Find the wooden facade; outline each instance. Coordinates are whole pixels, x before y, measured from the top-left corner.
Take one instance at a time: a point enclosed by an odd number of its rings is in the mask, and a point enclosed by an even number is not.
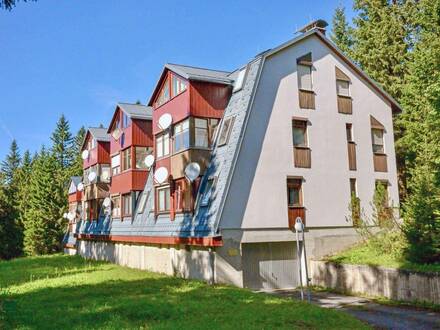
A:
[[[81,201],[82,199],[82,192],[80,191],[76,191],[75,193],[71,194],[68,195],[68,201],[69,203]]]
[[[140,191],[144,189],[145,185],[148,175],[148,170],[140,170],[132,169],[123,172],[117,175],[113,176],[110,189],[110,194],[114,195],[115,194],[123,194],[128,193],[131,191]]]
[[[97,164],[110,164],[110,143],[105,141],[97,141],[96,143],[96,147],[92,149],[89,150],[89,156],[87,159],[83,160],[83,167],[84,169],[88,168]]]
[[[83,196],[83,200],[86,201],[97,199],[102,199],[108,197],[109,191],[109,185],[105,183],[95,183],[85,186],[84,189]]]
[[[354,142],[350,141],[347,143],[348,151],[348,156],[349,170],[355,170],[357,169],[356,158],[356,145]]]
[[[300,108],[305,109],[315,109],[315,94],[313,91],[303,90],[300,89],[298,92],[299,92],[299,104]]]
[[[288,209],[288,225],[290,229],[294,229],[295,223],[297,217],[300,217],[304,225],[306,224],[306,212],[305,207],[301,206],[289,206]]]
[[[307,147],[294,147],[294,163],[295,167],[302,168],[311,168],[311,150]]]
[[[201,171],[202,176],[207,167],[211,153],[210,150],[198,149],[188,149],[188,150],[172,155],[170,161],[170,173],[174,179],[183,178],[184,176],[184,170],[186,166],[189,162],[196,162],[200,165]]]
[[[379,172],[387,172],[387,158],[386,154],[382,154],[374,153],[373,155],[374,171]]]

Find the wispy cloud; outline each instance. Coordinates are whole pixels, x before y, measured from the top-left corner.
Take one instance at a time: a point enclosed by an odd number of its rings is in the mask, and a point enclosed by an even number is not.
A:
[[[2,129],[4,133],[9,137],[11,141],[14,140],[14,137],[12,133],[5,123],[1,116],[0,117],[0,125],[1,131]]]

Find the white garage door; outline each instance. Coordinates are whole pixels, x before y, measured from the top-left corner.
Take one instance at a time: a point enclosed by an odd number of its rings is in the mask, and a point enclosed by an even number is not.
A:
[[[298,283],[296,252],[296,242],[271,242],[267,243],[249,243],[243,244],[242,249],[243,281],[244,287],[259,290],[286,289],[297,287]]]

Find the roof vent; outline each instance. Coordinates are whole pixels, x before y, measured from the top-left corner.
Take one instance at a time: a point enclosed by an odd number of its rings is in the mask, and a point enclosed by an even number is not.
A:
[[[325,20],[319,19],[309,23],[303,27],[298,30],[298,32],[303,33],[305,33],[311,30],[316,29],[320,31],[321,33],[325,34],[328,24]]]

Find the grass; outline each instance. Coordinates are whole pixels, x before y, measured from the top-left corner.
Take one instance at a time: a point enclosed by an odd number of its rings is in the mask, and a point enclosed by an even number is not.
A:
[[[75,256],[56,255],[40,257],[26,258],[0,262],[0,329],[167,329],[233,329],[237,328],[256,329],[305,329],[364,329],[366,325],[343,312],[321,308],[298,301],[226,286],[210,286],[202,282],[186,280],[128,268],[106,263],[87,261]]]
[[[430,264],[417,264],[406,260],[404,256],[397,257],[392,255],[379,252],[370,245],[363,243],[365,244],[359,244],[336,255],[328,257],[326,260],[341,264],[354,264],[374,266],[380,266],[392,268],[402,269],[419,272],[440,272],[440,263]]]

